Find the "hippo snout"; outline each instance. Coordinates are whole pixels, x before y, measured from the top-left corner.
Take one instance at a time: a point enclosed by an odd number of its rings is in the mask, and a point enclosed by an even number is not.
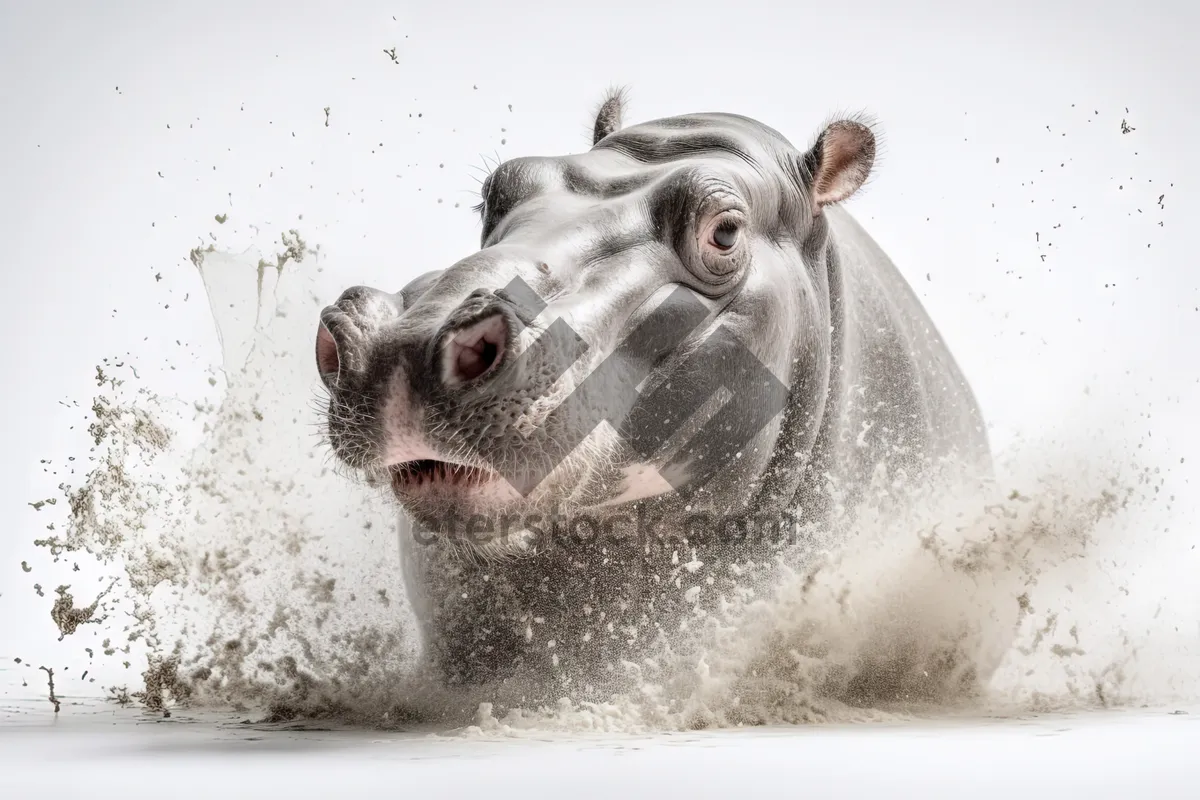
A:
[[[395,495],[408,506],[434,515],[455,509],[477,511],[521,499],[504,477],[513,471],[505,458],[517,457],[522,440],[517,424],[526,406],[546,388],[526,385],[529,374],[542,379],[547,374],[541,360],[531,370],[518,339],[531,314],[502,291],[478,289],[464,297],[452,288],[443,294],[387,293],[365,287],[353,287],[322,311],[315,337],[315,364],[329,394],[326,428],[332,450],[344,464],[363,470],[370,478],[389,480]]]
[[[318,371],[327,388],[334,389],[344,377],[386,367],[377,361],[398,358],[400,350],[424,354],[421,372],[426,372],[445,389],[453,389],[488,379],[496,374],[514,350],[517,332],[524,326],[506,303],[491,292],[475,292],[451,312],[439,326],[429,326],[425,337],[411,330],[405,332],[403,345],[380,346],[394,338],[389,330],[389,324],[399,319],[404,310],[401,297],[360,285],[345,291],[335,304],[323,309],[317,329],[315,351]]]
[[[327,388],[333,388],[346,372],[360,372],[365,369],[369,341],[386,323],[399,317],[402,311],[400,299],[395,295],[365,286],[356,286],[345,290],[335,303],[322,311],[318,328],[315,348],[318,371]]]

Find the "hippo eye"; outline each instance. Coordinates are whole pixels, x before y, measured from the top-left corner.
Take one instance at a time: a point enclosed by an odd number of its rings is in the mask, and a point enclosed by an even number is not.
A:
[[[740,213],[732,212],[725,212],[711,218],[706,227],[706,233],[702,240],[703,244],[719,253],[724,254],[731,252],[739,243],[740,235],[744,220]]]
[[[742,274],[751,254],[746,243],[742,243],[742,232],[747,222],[745,213],[742,209],[730,208],[708,216],[695,241],[698,252],[692,257],[684,260],[694,267],[692,272],[709,286],[722,285],[736,279],[738,275]]]
[[[719,226],[715,227],[711,236],[711,244],[715,247],[721,250],[731,250],[737,243],[739,238],[740,230],[734,222],[730,221],[724,221]]]

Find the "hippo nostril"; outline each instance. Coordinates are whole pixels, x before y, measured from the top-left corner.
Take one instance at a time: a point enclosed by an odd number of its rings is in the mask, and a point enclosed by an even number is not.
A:
[[[503,314],[496,313],[461,328],[449,336],[443,349],[442,362],[443,380],[448,384],[464,383],[481,377],[494,369],[503,358],[507,345],[509,326]]]
[[[499,350],[499,346],[489,341],[483,341],[479,347],[475,348],[465,347],[459,351],[456,366],[461,377],[465,380],[470,380],[482,374],[494,363]]]
[[[340,360],[337,343],[333,335],[323,322],[318,327],[315,350],[318,370],[322,378],[327,384],[337,377],[340,367]]]

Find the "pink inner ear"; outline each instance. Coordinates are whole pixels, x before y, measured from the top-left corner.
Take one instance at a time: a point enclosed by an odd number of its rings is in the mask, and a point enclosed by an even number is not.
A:
[[[838,122],[829,126],[821,136],[820,145],[821,160],[814,182],[814,201],[821,206],[844,201],[860,188],[865,181],[873,164],[875,152],[874,137],[866,126],[853,122]]]

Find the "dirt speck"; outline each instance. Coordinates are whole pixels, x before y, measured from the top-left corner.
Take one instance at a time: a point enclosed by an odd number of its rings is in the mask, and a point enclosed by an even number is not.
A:
[[[54,669],[42,666],[39,669],[46,672],[48,677],[48,700],[54,707],[54,713],[58,714],[60,710],[60,702],[55,693],[54,674]]]

